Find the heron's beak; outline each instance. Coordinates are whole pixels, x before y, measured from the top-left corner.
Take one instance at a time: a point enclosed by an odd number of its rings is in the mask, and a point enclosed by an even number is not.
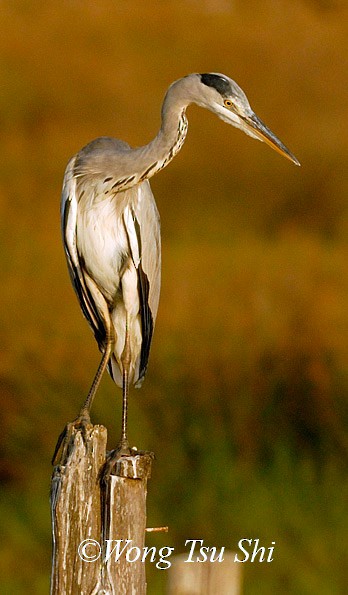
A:
[[[260,140],[266,142],[269,146],[282,155],[300,167],[300,163],[294,155],[287,148],[272,132],[261,120],[254,112],[251,116],[245,116],[241,118],[246,128],[252,135],[257,137]]]

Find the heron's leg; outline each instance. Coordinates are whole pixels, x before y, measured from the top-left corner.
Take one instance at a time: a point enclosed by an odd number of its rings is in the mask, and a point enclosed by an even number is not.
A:
[[[77,418],[72,422],[68,423],[59,436],[52,459],[52,463],[53,465],[57,464],[58,454],[62,445],[62,453],[60,458],[61,462],[65,460],[69,443],[72,435],[73,429],[81,429],[84,438],[85,438],[87,426],[91,423],[90,416],[90,411],[93,401],[95,395],[112,353],[115,342],[113,331],[108,331],[106,336],[105,347],[101,360],[89,391],[86,399]]]
[[[126,322],[125,343],[121,358],[123,376],[122,393],[122,417],[121,438],[116,448],[108,453],[106,461],[101,475],[102,481],[105,481],[114,470],[114,466],[122,455],[126,455],[139,454],[136,450],[130,448],[129,446],[127,428],[128,401],[129,387],[129,376],[131,360],[130,332],[129,329],[129,317],[127,313],[126,318]]]
[[[127,314],[126,318],[126,322],[125,343],[121,358],[123,373],[122,398],[122,419],[121,438],[118,446],[119,452],[129,451],[129,447],[127,431],[128,405],[129,383],[129,375],[131,360],[130,334],[129,329],[129,317]]]
[[[81,409],[78,417],[75,421],[87,419],[90,424],[90,410],[96,393],[100,384],[100,382],[105,371],[113,351],[115,342],[114,337],[112,332],[107,333],[105,349],[93,381],[89,391],[86,399]]]

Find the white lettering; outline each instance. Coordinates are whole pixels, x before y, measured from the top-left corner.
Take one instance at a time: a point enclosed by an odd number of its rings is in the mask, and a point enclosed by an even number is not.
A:
[[[150,562],[154,562],[155,561],[156,551],[156,547],[150,547],[152,548],[144,547],[143,552],[142,562],[145,562],[146,558],[151,551]]]
[[[197,557],[196,560],[198,562],[203,562],[207,561],[209,549],[208,547],[201,547],[199,551],[202,556],[202,558]],[[205,553],[206,552],[208,553]]]
[[[212,562],[212,563],[217,561],[219,562],[223,562],[224,559],[223,556],[225,548],[226,547],[222,547],[218,556],[214,559],[214,555],[216,555],[217,548],[216,547],[212,547],[211,550],[210,562]]]
[[[272,545],[273,547],[267,548],[269,549],[269,553],[268,557],[266,561],[269,562],[273,561],[272,555],[273,555],[274,548],[275,543],[273,540]]]
[[[203,544],[203,540],[186,540],[185,543],[185,547],[188,543],[192,543],[189,555],[187,560],[184,561],[186,562],[194,562],[194,560],[192,558],[197,543]]]
[[[244,559],[239,559],[237,553],[234,558],[234,562],[238,562],[243,563],[249,560],[250,557],[250,562],[254,562],[256,561],[261,563],[266,561],[268,563],[273,561],[273,555],[275,543],[274,541],[271,542],[272,546],[268,548],[261,546],[259,547],[260,539],[247,539],[243,538],[238,543],[238,548],[244,555]],[[251,556],[244,543],[245,542],[251,546],[254,542],[254,547]],[[267,559],[266,556],[266,552],[268,552]]]
[[[118,561],[120,557],[126,549],[132,542],[132,540],[127,539],[126,541],[125,539],[125,544],[121,550],[120,551],[121,544],[123,540],[111,540],[107,539],[105,541],[107,545],[106,552],[104,560],[104,562],[107,562],[110,558],[111,556],[114,552],[116,549],[115,561]],[[116,543],[115,547],[111,550],[112,543],[115,541]]]
[[[141,551],[139,547],[133,546],[126,552],[126,560],[131,563],[132,563],[139,559],[140,555],[141,555]],[[131,560],[132,551],[135,552],[135,556]]]
[[[238,554],[235,555],[234,562],[244,563],[245,562],[249,559],[249,552],[243,547],[242,543],[245,542],[249,543],[250,546],[253,540],[249,539],[243,538],[245,539],[241,539],[238,543],[238,547],[245,555],[244,559],[242,559],[240,560],[237,555]]]
[[[163,546],[159,551],[159,554],[160,558],[156,564],[156,568],[159,569],[166,569],[170,567],[172,563],[165,559],[166,558],[170,556],[174,550],[174,547]]]
[[[258,553],[259,554],[260,552],[260,557],[259,562],[263,562],[264,560],[265,548],[263,547],[258,548],[259,543],[259,539],[256,539],[254,548],[251,558],[251,562],[255,562],[254,561]]]

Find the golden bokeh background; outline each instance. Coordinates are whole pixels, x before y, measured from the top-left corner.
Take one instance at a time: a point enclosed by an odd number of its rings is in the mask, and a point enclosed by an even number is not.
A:
[[[1,495],[0,591],[7,594],[47,594],[50,569],[50,526],[48,498],[53,447],[65,422],[74,419],[98,364],[99,352],[70,285],[60,238],[59,203],[64,168],[70,156],[90,140],[101,135],[117,136],[136,146],[149,142],[159,128],[161,103],[168,84],[189,72],[222,72],[234,78],[246,92],[255,111],[300,159],[301,169],[196,106],[188,109],[189,129],[186,145],[168,168],[153,178],[152,185],[162,220],[163,254],[162,295],[147,377],[141,391],[132,392],[130,407],[130,438],[140,448],[153,449],[157,456],[148,496],[149,526],[169,525],[169,535],[147,537],[148,545],[172,545],[181,552],[186,539],[203,538],[207,545],[235,549],[240,538],[258,539],[267,547],[276,542],[274,563],[243,565],[245,595],[277,593],[331,595],[345,594],[348,539],[347,491],[348,353],[348,90],[348,12],[345,0],[97,0],[70,0],[39,2],[32,0],[0,1],[2,32],[0,39],[0,119],[1,343],[0,373],[1,433]],[[93,406],[93,420],[108,427],[110,448],[116,445],[120,421],[120,392],[106,376]],[[148,595],[164,593],[165,571],[148,568]]]

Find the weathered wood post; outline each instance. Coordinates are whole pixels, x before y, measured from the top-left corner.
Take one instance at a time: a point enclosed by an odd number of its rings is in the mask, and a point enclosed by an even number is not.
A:
[[[202,562],[187,562],[187,554],[183,554],[177,555],[172,558],[172,564],[168,572],[167,595],[241,595],[242,591],[242,583],[241,564],[234,562],[235,553],[225,551],[223,557],[223,562],[212,562],[208,561]]]
[[[147,480],[150,476],[153,456],[149,453],[134,452],[128,456],[120,456],[111,474],[107,476],[105,481],[101,482],[102,473],[107,458],[106,451],[107,432],[103,426],[91,426],[83,438],[81,430],[74,430],[64,460],[53,471],[51,490],[51,504],[53,547],[51,583],[51,595],[98,595],[125,595],[129,593],[146,594],[145,568],[140,555],[136,559],[137,549],[143,550],[145,537]],[[136,548],[130,554],[127,559],[124,553],[132,547]],[[126,544],[125,550],[117,559],[117,555]],[[117,548],[117,540],[122,540]]]

